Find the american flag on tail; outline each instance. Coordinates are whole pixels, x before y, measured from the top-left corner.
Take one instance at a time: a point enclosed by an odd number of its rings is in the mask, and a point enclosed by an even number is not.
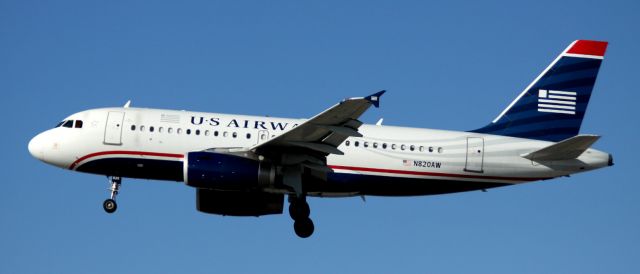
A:
[[[576,103],[576,92],[568,91],[546,90],[540,89],[538,96],[538,111],[543,112],[567,114],[575,115]]]

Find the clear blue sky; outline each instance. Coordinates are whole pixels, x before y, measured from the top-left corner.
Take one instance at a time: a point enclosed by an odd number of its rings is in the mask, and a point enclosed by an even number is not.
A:
[[[4,127],[2,142],[2,183],[0,203],[0,273],[471,273],[640,273],[640,185],[636,176],[638,157],[638,77],[640,25],[638,1],[514,1],[445,1],[441,4],[415,1],[52,1],[0,0],[0,89]],[[615,154],[615,167],[571,177],[481,192],[409,198],[368,198],[365,204],[359,198],[310,200],[317,231],[310,240],[296,238],[288,215],[253,218],[237,218],[206,215],[195,211],[194,190],[180,183],[125,179],[116,215],[105,215],[100,204],[108,196],[106,178],[58,169],[33,159],[26,150],[29,139],[71,113],[95,107],[119,106],[132,98],[134,106],[308,118],[344,98],[387,89],[380,109],[371,109],[363,119],[370,124],[384,116],[385,124],[465,130],[483,126],[496,116],[556,55],[575,39],[609,40],[610,44],[581,132],[604,135],[595,147]]]

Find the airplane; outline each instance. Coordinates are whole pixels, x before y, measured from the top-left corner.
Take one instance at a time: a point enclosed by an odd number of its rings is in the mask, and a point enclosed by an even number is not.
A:
[[[196,210],[206,213],[230,216],[259,216],[283,213],[286,195],[295,233],[302,238],[310,237],[315,230],[306,197],[408,196],[429,195],[473,191],[557,178],[614,165],[611,154],[591,148],[600,136],[579,133],[581,125],[608,42],[576,39],[488,125],[469,131],[452,131],[382,125],[382,120],[370,126],[357,119],[372,106],[378,107],[384,90],[368,96],[345,99],[309,119],[294,119],[130,107],[130,100],[122,107],[90,109],[70,115],[56,126],[33,137],[28,144],[30,154],[41,161],[64,169],[107,176],[110,186],[110,197],[103,202],[103,208],[108,214],[117,211],[116,197],[119,193],[123,177],[181,182],[195,189]]]

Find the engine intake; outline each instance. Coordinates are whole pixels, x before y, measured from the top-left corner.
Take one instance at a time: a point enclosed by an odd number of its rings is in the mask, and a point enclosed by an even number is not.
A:
[[[184,172],[184,180],[186,185],[198,188],[225,190],[245,190],[265,187],[274,184],[276,175],[276,169],[274,165],[266,161],[260,161],[253,159],[230,154],[211,152],[191,152],[186,154]]]

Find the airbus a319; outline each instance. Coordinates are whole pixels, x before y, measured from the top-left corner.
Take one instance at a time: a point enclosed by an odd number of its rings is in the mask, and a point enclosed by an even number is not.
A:
[[[611,154],[591,148],[600,136],[578,133],[607,47],[607,42],[579,40],[572,43],[488,125],[469,131],[453,131],[363,124],[358,118],[372,106],[378,107],[384,90],[365,97],[346,99],[307,120],[129,107],[129,102],[123,107],[91,109],[72,114],[56,126],[37,135],[28,143],[28,149],[34,157],[46,163],[69,170],[108,176],[111,196],[103,202],[106,213],[113,213],[117,210],[116,198],[124,177],[182,182],[187,186],[195,188],[197,210],[205,213],[235,216],[258,216],[283,213],[287,195],[289,216],[293,219],[295,234],[306,239],[314,232],[307,197],[398,196],[430,195],[487,189],[555,178],[614,165]]]

